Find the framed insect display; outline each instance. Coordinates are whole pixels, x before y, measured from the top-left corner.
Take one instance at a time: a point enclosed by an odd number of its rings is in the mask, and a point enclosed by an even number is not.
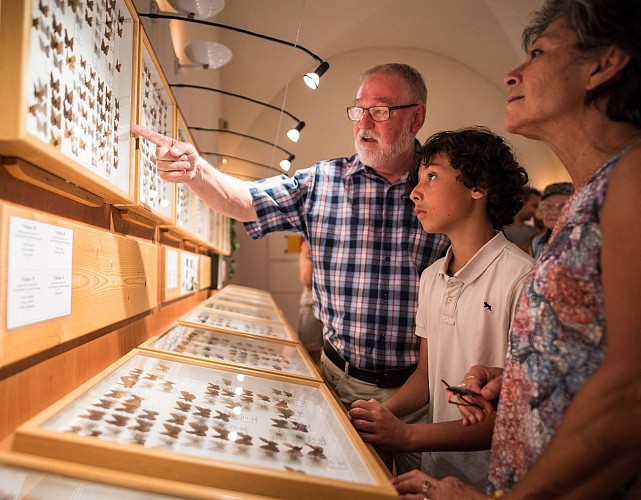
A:
[[[221,367],[163,354],[134,350],[97,376],[16,430],[13,450],[163,478],[281,498],[347,498],[392,499],[397,495],[383,467],[353,429],[342,408],[323,383],[255,372],[238,367]]]
[[[211,297],[216,300],[230,302],[243,305],[266,309],[275,309],[276,305],[270,294],[257,294],[249,291],[227,286],[221,290],[218,291]]]
[[[130,129],[135,102],[136,73],[134,64],[138,50],[139,22],[130,0],[97,0],[86,2],[74,1],[16,0],[1,3],[0,24],[0,66],[8,77],[0,80],[0,100],[3,104],[3,118],[0,122],[0,156],[18,157],[72,184],[98,195],[106,202],[131,203],[134,199],[134,184],[133,150]],[[19,165],[14,164],[10,170],[15,176],[30,177]]]
[[[195,195],[184,182],[176,185],[176,227],[183,235],[194,235],[194,201]],[[189,142],[195,145],[194,140],[180,111],[177,111],[177,139],[183,142]]]
[[[116,498],[124,498],[140,500],[167,500],[183,497],[200,499],[240,500],[248,498],[247,494],[211,488],[158,478],[150,482],[149,477],[70,462],[17,453],[0,452],[0,498],[7,499],[88,500],[112,500]],[[250,495],[252,499],[266,498]]]
[[[139,112],[138,123],[169,137],[175,137],[175,125],[176,107],[175,100],[152,48],[148,36],[141,28],[141,40],[139,106]],[[144,216],[148,216],[166,226],[175,226],[176,189],[174,183],[166,182],[160,178],[156,163],[156,146],[148,140],[141,137],[137,140],[138,148],[136,152],[136,201],[134,207],[140,211]]]
[[[296,335],[288,324],[255,319],[220,311],[215,311],[202,306],[198,306],[179,318],[178,322],[188,325],[202,328],[228,332],[255,337],[265,337],[284,341],[295,342],[297,338]]]
[[[177,324],[158,337],[153,338],[144,343],[140,348],[169,352],[173,354],[211,361],[216,363],[236,365],[262,371],[312,379],[320,382],[321,378],[311,359],[299,344],[294,345],[267,339],[255,339],[224,332],[192,327],[185,325]]]
[[[261,320],[265,320],[284,323],[285,322],[280,314],[276,311],[272,309],[263,309],[222,300],[216,300],[215,295],[211,298],[210,298],[201,304],[202,307],[211,309],[211,310],[234,314]]]

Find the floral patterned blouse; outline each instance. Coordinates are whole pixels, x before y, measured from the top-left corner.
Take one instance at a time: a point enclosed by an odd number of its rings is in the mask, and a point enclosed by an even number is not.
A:
[[[547,447],[576,393],[600,365],[606,350],[604,299],[600,268],[602,237],[599,222],[611,174],[616,163],[631,148],[627,148],[610,159],[566,203],[553,234],[523,287],[512,326],[493,438],[489,477],[492,489],[510,490],[524,476]]]

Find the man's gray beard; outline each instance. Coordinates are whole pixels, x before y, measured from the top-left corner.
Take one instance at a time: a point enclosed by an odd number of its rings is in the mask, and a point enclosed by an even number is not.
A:
[[[414,145],[415,137],[409,128],[405,128],[398,140],[391,144],[386,144],[378,143],[379,147],[378,151],[374,152],[364,151],[360,146],[360,142],[357,138],[355,142],[355,149],[361,162],[373,168],[381,167],[393,161],[410,150],[414,150]]]

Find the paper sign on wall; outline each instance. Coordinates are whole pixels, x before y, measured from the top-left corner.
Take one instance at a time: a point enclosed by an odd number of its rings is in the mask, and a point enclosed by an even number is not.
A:
[[[9,234],[7,306],[7,329],[13,328],[71,314],[72,264],[73,230],[11,215],[9,222]]]

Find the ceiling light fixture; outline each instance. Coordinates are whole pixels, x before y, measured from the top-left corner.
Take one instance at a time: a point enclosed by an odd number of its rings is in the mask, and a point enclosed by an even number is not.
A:
[[[190,18],[204,19],[212,17],[222,11],[225,6],[225,0],[169,0],[169,4],[180,13],[184,13]]]
[[[185,53],[190,60],[195,64],[181,64],[176,58],[174,71],[178,72],[181,68],[189,68],[216,69],[222,67],[230,61],[233,55],[231,50],[223,44],[211,41],[196,41],[187,45],[185,49]]]
[[[320,79],[329,68],[329,63],[323,60],[320,65],[312,72],[306,74],[303,78],[304,82],[310,89],[315,90],[319,87]]]
[[[288,131],[286,135],[293,142],[298,142],[300,135],[301,130],[304,128],[306,122],[300,121],[296,126]]]
[[[280,161],[279,164],[282,169],[287,172],[290,170],[291,166],[291,162],[294,160],[295,156],[291,153],[288,158]]]

